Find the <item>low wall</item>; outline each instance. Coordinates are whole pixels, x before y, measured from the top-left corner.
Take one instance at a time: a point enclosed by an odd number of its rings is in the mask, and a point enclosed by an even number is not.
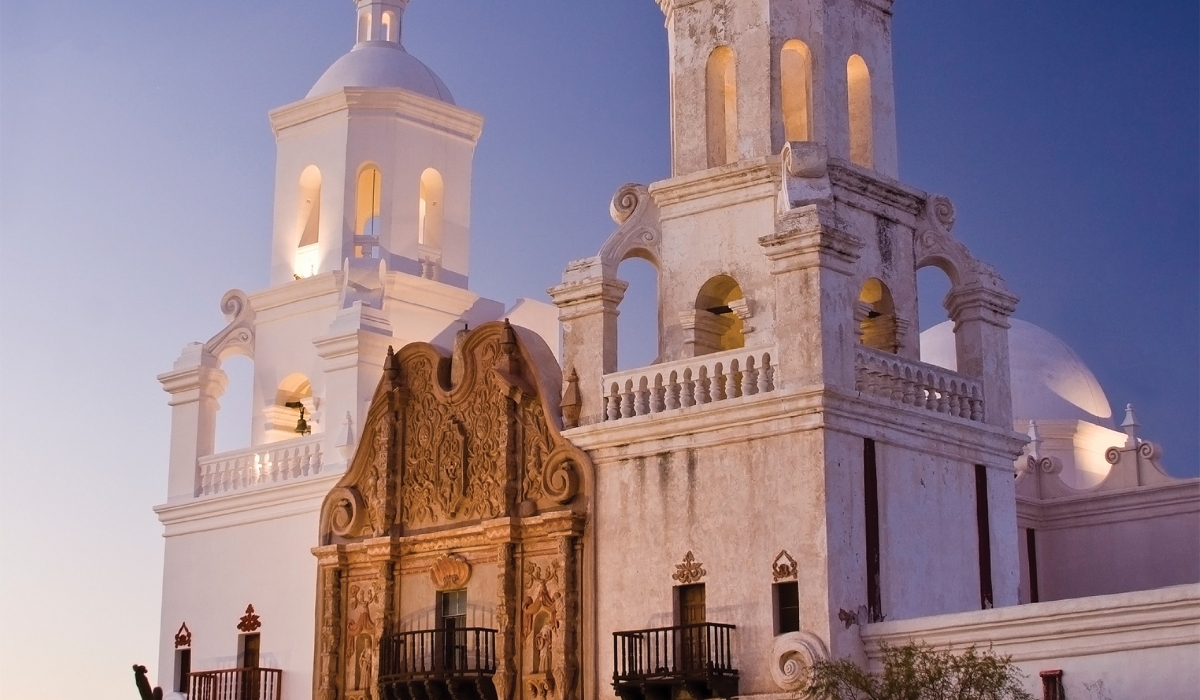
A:
[[[991,647],[997,654],[1008,655],[1026,676],[1026,686],[1037,697],[1041,697],[1040,671],[1062,669],[1066,696],[1071,700],[1191,700],[1200,699],[1200,583],[1153,590],[1064,600],[866,625],[862,635],[869,663],[878,671],[883,645],[900,646],[912,641],[940,648]]]

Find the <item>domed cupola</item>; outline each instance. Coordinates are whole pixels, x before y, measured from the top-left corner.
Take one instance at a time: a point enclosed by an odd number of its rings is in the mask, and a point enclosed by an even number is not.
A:
[[[358,0],[357,42],[350,51],[334,62],[316,82],[306,97],[313,98],[333,93],[345,88],[400,88],[451,104],[455,102],[444,82],[424,64],[405,50],[401,42],[402,16],[408,0]]]

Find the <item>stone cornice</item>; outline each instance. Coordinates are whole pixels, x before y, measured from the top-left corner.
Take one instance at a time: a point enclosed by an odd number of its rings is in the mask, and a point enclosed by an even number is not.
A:
[[[340,272],[328,272],[299,280],[287,281],[248,295],[252,306],[260,315],[272,310],[310,300],[319,300],[315,306],[325,306],[335,303],[340,289]]]
[[[1017,662],[1040,659],[1051,659],[1200,643],[1200,584],[1189,584],[1154,590],[1080,598],[865,625],[862,636],[871,667],[878,668],[882,654],[882,645],[901,646],[913,640],[939,648],[989,645],[996,654],[1009,655]]]
[[[287,129],[345,111],[347,116],[369,116],[373,113],[402,120],[459,138],[472,144],[477,143],[483,129],[483,116],[468,110],[400,88],[344,88],[340,91],[321,97],[304,100],[275,109],[269,115],[273,131],[279,139]]]
[[[773,263],[772,274],[781,274],[795,270],[821,266],[849,275],[854,273],[853,264],[860,256],[859,251],[865,246],[861,239],[838,228],[835,214],[828,207],[817,204],[811,204],[777,215],[774,232],[757,240],[764,249],[767,256]]]
[[[741,202],[778,197],[782,167],[781,160],[776,156],[770,156],[735,163],[657,182],[649,186],[649,192],[660,208],[661,222]]]
[[[165,529],[164,538],[233,527],[311,513],[313,517],[313,543],[317,542],[317,520],[323,499],[341,475],[340,469],[330,469],[321,476],[233,493],[216,497],[194,499],[190,498],[157,506],[154,509]]]
[[[1176,483],[1158,486],[1134,488],[1118,491],[1085,491],[1074,495],[1048,500],[1034,500],[1019,496],[1017,500],[1019,524],[1023,527],[1032,527],[1039,530],[1057,530],[1180,515],[1200,515],[1200,479],[1186,479]]]
[[[867,437],[956,460],[978,461],[1013,474],[1012,462],[1025,444],[1025,439],[1016,433],[975,422],[905,406],[886,404],[890,410],[882,413],[873,397],[847,395],[828,387],[808,387],[785,393],[778,391],[607,422],[596,423],[565,431],[564,436],[589,453],[598,467],[607,462],[621,461],[678,449],[701,449],[824,428]]]
[[[924,212],[928,194],[920,190],[882,176],[871,170],[865,169],[843,160],[830,158],[828,162],[828,171],[835,198],[857,207],[895,219],[898,212],[913,218],[920,216]]]

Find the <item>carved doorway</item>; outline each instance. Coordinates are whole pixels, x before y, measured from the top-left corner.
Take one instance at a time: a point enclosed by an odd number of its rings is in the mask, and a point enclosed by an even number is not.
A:
[[[706,623],[706,601],[705,586],[701,583],[677,587],[677,607],[679,619],[680,633],[678,638],[677,659],[680,671],[685,672],[704,670],[707,654]]]

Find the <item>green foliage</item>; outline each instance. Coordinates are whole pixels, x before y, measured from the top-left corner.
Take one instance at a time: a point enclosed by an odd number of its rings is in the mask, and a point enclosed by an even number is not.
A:
[[[1021,675],[1007,656],[998,656],[989,650],[981,651],[971,647],[958,654],[911,643],[901,647],[883,646],[883,675],[873,675],[849,661],[824,661],[814,664],[807,694],[815,700],[1034,700],[1020,682]]]

